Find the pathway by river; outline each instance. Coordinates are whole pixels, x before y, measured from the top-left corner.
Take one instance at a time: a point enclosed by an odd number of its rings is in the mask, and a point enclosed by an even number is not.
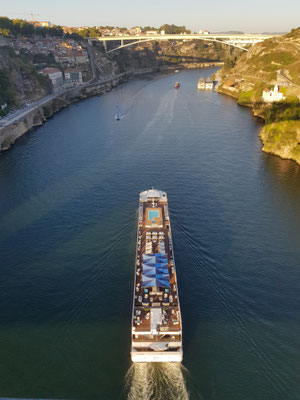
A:
[[[208,77],[216,69],[208,69],[136,79],[104,96],[91,98],[64,109],[36,130],[20,138],[12,149],[0,155],[0,397],[74,399],[85,400],[138,398],[138,386],[145,375],[134,374],[130,365],[130,326],[138,193],[153,186],[168,193],[183,319],[184,359],[182,369],[147,370],[147,398],[158,392],[161,399],[170,399],[172,386],[183,398],[213,400],[295,400],[299,394],[300,262],[300,168],[293,162],[262,153],[258,133],[262,126],[246,108],[239,107],[233,99],[213,92],[196,91],[198,77]],[[126,113],[122,120],[115,121],[116,106]],[[174,81],[181,81],[180,90],[174,90]]]

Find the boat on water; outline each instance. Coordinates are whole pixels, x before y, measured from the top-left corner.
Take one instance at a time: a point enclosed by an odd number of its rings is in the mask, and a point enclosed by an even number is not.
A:
[[[206,78],[208,79],[205,79],[201,77],[201,79],[200,77],[197,84],[197,88],[200,90],[213,90],[214,84],[213,80]]]
[[[182,325],[175,263],[168,206],[167,194],[162,191],[152,189],[141,192],[139,196],[138,221],[135,267],[135,274],[132,315],[132,326],[131,330],[132,336],[131,358],[132,362],[181,362],[183,357],[182,342]]]
[[[176,82],[174,86],[175,89],[178,89],[180,87],[180,83],[178,82]]]

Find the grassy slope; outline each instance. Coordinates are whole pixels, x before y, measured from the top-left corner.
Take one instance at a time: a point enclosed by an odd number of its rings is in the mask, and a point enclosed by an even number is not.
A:
[[[264,88],[270,87],[276,83],[277,77],[277,71],[282,71],[284,75],[290,79],[296,84],[300,85],[300,27],[286,35],[270,39],[256,45],[237,59],[235,64],[232,68],[222,69],[223,83],[227,80],[236,81],[236,86],[239,90],[237,97],[239,104],[254,107],[255,113],[264,117],[266,124],[260,135],[264,145],[263,150],[280,156],[283,158],[289,158],[294,160],[300,164],[300,99],[299,101],[300,89],[295,86],[282,89],[287,97],[285,101],[268,105],[262,102],[261,97]]]
[[[277,70],[283,70],[293,79],[295,79],[300,82],[300,28],[299,28],[291,33],[286,35],[272,38],[256,45],[238,59],[236,64],[231,70],[227,71],[227,74],[245,78],[250,82],[255,83],[260,81],[269,82],[277,79]]]

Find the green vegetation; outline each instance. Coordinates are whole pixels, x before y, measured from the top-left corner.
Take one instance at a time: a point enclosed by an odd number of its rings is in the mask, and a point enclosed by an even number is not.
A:
[[[187,33],[191,33],[191,31],[185,28],[187,27],[183,26],[177,26],[173,24],[172,25],[166,24],[164,24],[157,30],[161,31],[165,31],[165,34],[176,34]]]
[[[286,34],[285,37],[288,38],[299,39],[300,37],[300,27],[299,27],[295,29],[292,29],[290,33]]]
[[[58,66],[52,53],[47,54],[37,53],[39,54],[34,54],[32,58],[32,62],[35,64],[38,64],[45,65],[49,67],[58,67]]]
[[[7,103],[7,108],[1,111],[1,117],[9,111],[19,105],[20,99],[20,91],[19,86],[22,81],[26,81],[28,87],[26,95],[29,99],[33,93],[31,91],[33,87],[46,92],[44,93],[49,93],[51,85],[50,80],[46,76],[39,75],[32,61],[36,57],[21,50],[20,54],[16,54],[13,49],[7,46],[0,47],[0,58],[5,67],[0,70],[0,105]],[[24,96],[23,92],[22,96]]]
[[[223,68],[223,72],[227,72],[228,71],[234,67],[237,61],[238,57],[236,55],[232,55],[230,56],[225,58]]]
[[[289,158],[294,160],[300,164],[300,102],[299,97],[300,93],[298,85],[300,85],[300,49],[299,45],[300,33],[300,28],[291,31],[289,34],[278,37],[274,37],[252,47],[247,54],[239,55],[236,57],[232,56],[225,60],[225,64],[222,71],[223,75],[223,82],[227,81],[232,81],[237,82],[236,87],[240,86],[238,97],[238,103],[242,105],[253,106],[255,114],[265,118],[265,125],[261,132],[260,136],[264,144],[263,150],[280,156],[284,158]],[[275,82],[279,79],[284,79],[284,76],[291,79],[294,84],[288,87],[279,87],[286,97],[285,100],[268,104],[262,101],[262,93],[265,88],[273,88]],[[282,76],[278,76],[278,71],[281,71]]]
[[[75,35],[77,38],[84,37],[97,37],[101,36],[101,32],[95,27],[90,27],[88,28],[80,29],[75,32],[71,34],[71,38],[72,36],[75,40]]]
[[[9,72],[5,70],[0,70],[0,105],[7,103],[7,108],[3,110],[0,109],[0,116],[4,116],[15,104],[16,94],[13,88],[9,78]]]
[[[291,77],[293,82],[299,85],[300,85],[300,60],[288,66],[288,70],[289,74]]]
[[[50,117],[51,113],[51,111],[50,107],[46,106],[43,106],[43,109],[45,118],[46,118]]]
[[[266,125],[261,131],[260,136],[263,141],[264,145],[263,150],[280,156],[284,158],[289,158],[294,160],[300,164],[300,121],[294,121],[292,122],[285,121],[281,122],[277,122]]]
[[[290,96],[286,100],[274,103],[270,106],[265,109],[264,116],[266,123],[270,123],[282,121],[293,121],[300,120],[300,100],[296,97]]]
[[[252,103],[253,95],[253,90],[251,90],[244,92],[240,90],[239,92],[238,103],[242,105],[248,105]]]
[[[44,37],[49,36],[62,37],[64,34],[63,30],[60,26],[46,27],[39,27],[32,24],[24,20],[20,19],[10,19],[6,17],[0,17],[0,33],[5,36],[15,36],[20,35],[28,37],[28,36],[32,36],[36,35]]]
[[[153,27],[149,26],[146,26],[142,28],[142,30],[144,33],[148,31],[158,31],[158,28]]]

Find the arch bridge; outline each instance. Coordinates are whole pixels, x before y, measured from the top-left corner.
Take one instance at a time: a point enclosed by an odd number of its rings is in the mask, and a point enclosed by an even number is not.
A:
[[[104,36],[91,38],[87,38],[89,42],[97,41],[102,42],[107,52],[110,53],[132,45],[153,41],[181,40],[183,41],[196,40],[194,39],[220,43],[240,49],[244,51],[248,51],[245,46],[255,44],[274,37],[276,35],[252,34],[164,34],[150,35],[145,34],[141,35],[113,36]],[[107,42],[120,42],[120,44],[116,47],[107,51]]]

